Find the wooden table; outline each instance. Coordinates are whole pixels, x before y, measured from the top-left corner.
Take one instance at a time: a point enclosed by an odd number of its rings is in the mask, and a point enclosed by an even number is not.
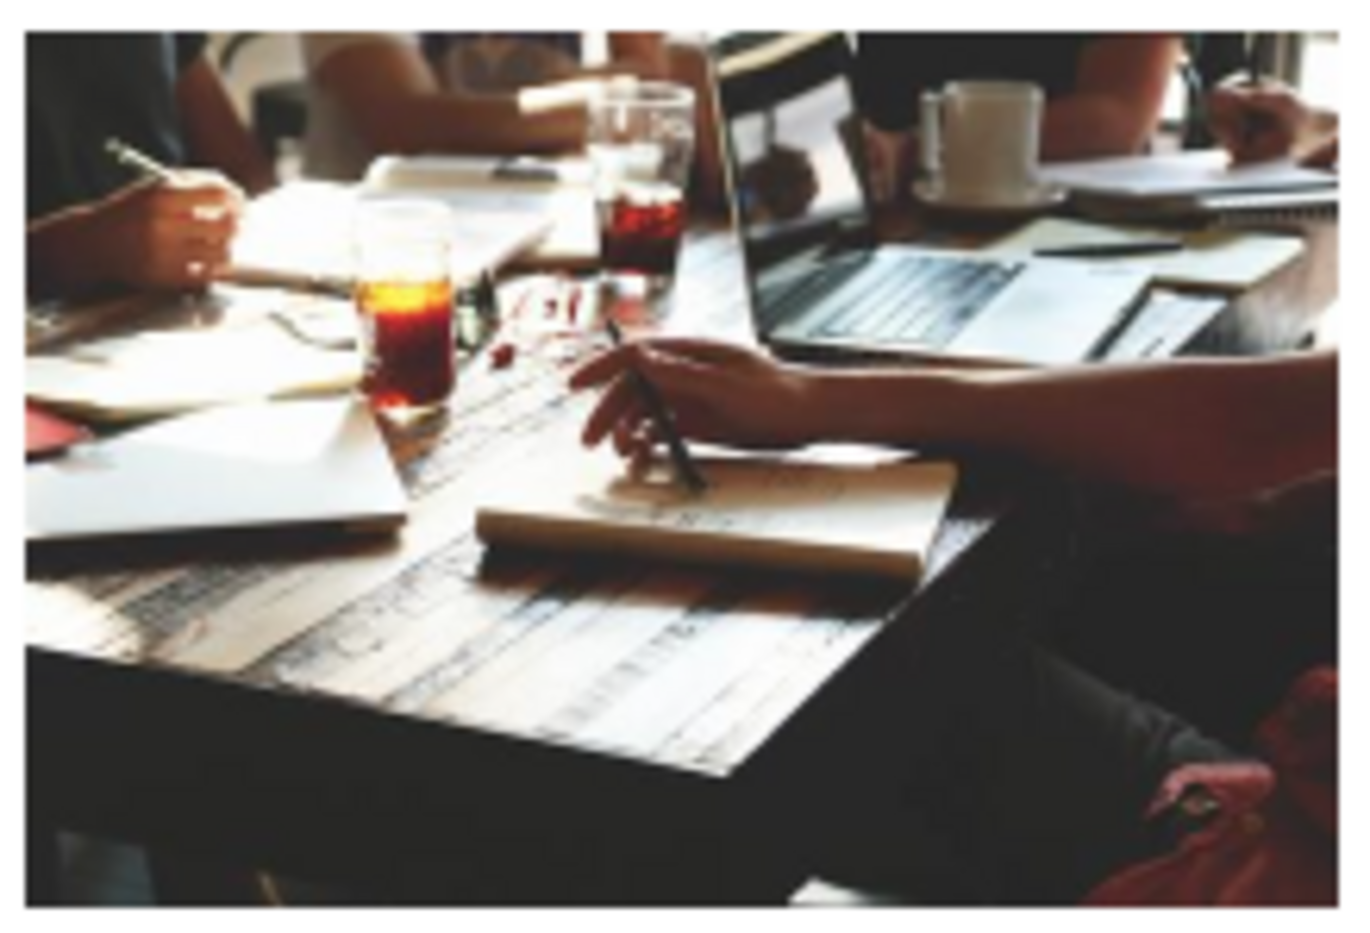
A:
[[[269,538],[89,554],[72,563],[31,562],[24,605],[28,650],[28,806],[31,825],[64,827],[313,877],[407,883],[428,874],[450,879],[462,897],[495,902],[764,902],[782,899],[802,878],[803,817],[786,788],[794,774],[840,767],[832,758],[867,687],[913,652],[922,623],[1027,615],[1072,546],[1054,481],[972,464],[917,594],[790,577],[763,577],[519,556],[491,561],[471,534],[478,493],[525,457],[577,456],[571,436],[588,400],[567,398],[559,368],[527,354],[503,371],[478,361],[466,369],[446,423],[393,437],[413,511],[398,537],[364,540]],[[1290,343],[1335,290],[1335,226],[1316,233],[1308,258],[1237,306],[1205,339],[1222,352],[1252,352]],[[691,242],[664,329],[738,333],[743,283],[731,237],[706,233]]]

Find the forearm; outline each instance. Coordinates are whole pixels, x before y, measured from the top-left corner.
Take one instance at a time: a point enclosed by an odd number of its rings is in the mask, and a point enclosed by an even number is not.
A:
[[[209,166],[222,172],[250,194],[258,194],[276,185],[276,171],[239,117],[217,73],[208,62],[202,59],[190,68],[178,84],[177,99],[192,164]]]
[[[556,153],[574,150],[584,144],[585,116],[581,107],[559,107],[529,114],[516,95],[455,95],[440,93],[413,97],[397,101],[367,120],[363,132],[374,151],[403,153],[456,152],[476,154],[502,154],[514,152]]]
[[[583,102],[574,98],[561,106],[545,106],[540,110],[524,103],[529,96],[547,98],[544,89],[517,93],[477,93],[444,89],[418,49],[382,36],[339,48],[312,65],[311,79],[348,114],[357,133],[372,151],[410,154],[448,152],[492,155],[519,152],[556,152],[573,150],[583,145],[585,122]]]
[[[1044,161],[1058,161],[1135,154],[1142,150],[1150,136],[1152,125],[1144,116],[1131,110],[1126,102],[1103,96],[1077,96],[1049,103],[1043,118],[1040,155]]]
[[[1068,372],[893,371],[877,374],[816,374],[815,405],[821,433],[851,441],[914,447],[951,448],[1009,455],[1098,480],[1177,495],[1216,496],[1247,494],[1336,466],[1336,368],[1334,356],[1246,361],[1186,362],[1120,367],[1090,367]]]
[[[29,298],[72,297],[91,291],[108,280],[109,274],[103,251],[97,248],[100,237],[95,233],[100,221],[95,210],[88,206],[80,206],[28,223],[26,231],[26,288]]]
[[[614,32],[609,34],[610,60],[603,70],[611,74],[631,73],[644,78],[663,79],[671,74],[671,53],[663,34],[658,32],[640,32],[634,33]]]
[[[1142,151],[1155,129],[1182,47],[1177,35],[1121,34],[1093,39],[1080,55],[1073,92],[1049,102],[1043,118],[1042,157],[1049,160],[1132,154]]]

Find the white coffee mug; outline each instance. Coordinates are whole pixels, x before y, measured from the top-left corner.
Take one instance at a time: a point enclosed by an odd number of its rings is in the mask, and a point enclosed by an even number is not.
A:
[[[942,92],[926,92],[921,99],[920,132],[923,169],[933,181],[933,188],[948,201],[980,205],[1012,205],[1030,197],[1037,187],[1038,155],[1044,96],[1040,87],[1032,83],[1003,81],[962,81],[948,84]]]

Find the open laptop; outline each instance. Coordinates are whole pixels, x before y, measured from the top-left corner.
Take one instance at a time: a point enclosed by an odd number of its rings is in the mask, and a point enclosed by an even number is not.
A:
[[[817,358],[848,356],[914,358],[952,356],[1050,365],[1099,358],[1145,295],[1146,275],[1076,261],[992,258],[964,252],[875,244],[872,214],[865,185],[867,155],[852,87],[852,52],[845,34],[824,34],[734,35],[713,41],[710,52],[718,96],[719,126],[728,169],[730,205],[741,236],[753,318],[760,340],[784,355]]]

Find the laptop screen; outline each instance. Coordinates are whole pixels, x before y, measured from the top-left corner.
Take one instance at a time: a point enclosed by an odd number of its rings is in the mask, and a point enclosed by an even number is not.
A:
[[[765,331],[788,293],[800,288],[833,261],[839,246],[868,245],[871,239],[871,217],[864,185],[865,157],[861,124],[850,82],[851,50],[844,34],[741,34],[715,40],[712,47],[719,97],[719,121],[728,164],[731,208],[741,236],[753,307]]]

